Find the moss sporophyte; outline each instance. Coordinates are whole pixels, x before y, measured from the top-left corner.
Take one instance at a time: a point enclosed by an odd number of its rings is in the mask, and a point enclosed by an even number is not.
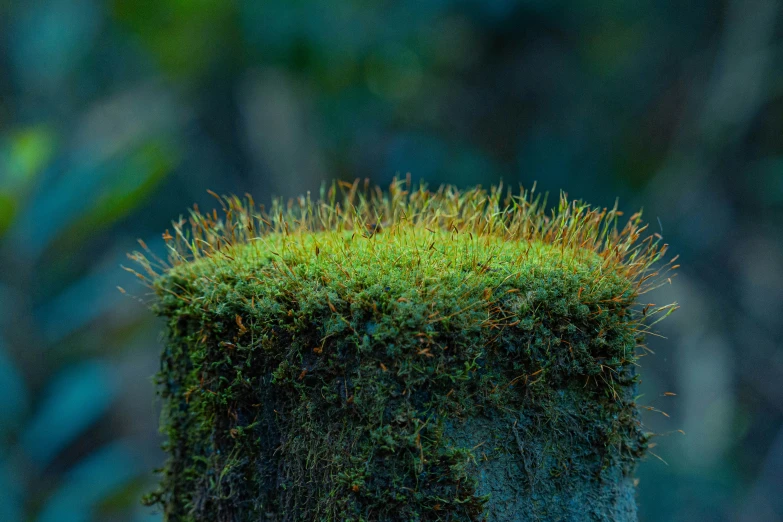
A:
[[[639,213],[621,224],[621,211],[595,208],[563,197],[551,212],[542,198],[529,192],[411,188],[410,184],[395,181],[386,191],[358,183],[336,183],[316,200],[276,201],[266,210],[249,198],[221,197],[222,214],[193,211],[167,231],[168,261],[139,251],[130,256],[141,265],[139,273],[157,296],[152,308],[167,320],[168,332],[157,381],[164,407],[162,421],[169,458],[161,472],[161,487],[146,500],[160,504],[168,521],[636,520],[633,469],[649,443],[635,403],[638,359],[648,328],[677,308],[647,306],[639,296],[668,280],[672,262],[664,263],[666,247],[655,234],[647,237]]]

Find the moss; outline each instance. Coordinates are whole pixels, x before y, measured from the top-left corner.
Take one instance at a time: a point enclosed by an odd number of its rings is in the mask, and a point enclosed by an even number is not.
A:
[[[639,215],[619,230],[619,212],[562,200],[555,213],[545,214],[543,201],[527,193],[503,199],[501,191],[410,190],[396,182],[387,193],[358,190],[358,184],[330,190],[316,203],[304,198],[287,207],[278,201],[268,212],[236,198],[220,198],[226,215],[192,213],[165,234],[172,257],[166,262],[135,253],[158,297],[153,306],[169,323],[158,379],[169,456],[160,487],[148,500],[163,504],[168,520],[489,520],[634,519],[632,472],[647,443],[634,401],[637,355],[649,316],[670,313],[674,306],[641,309],[638,296],[664,277],[652,269],[666,250],[654,237],[641,242]]]

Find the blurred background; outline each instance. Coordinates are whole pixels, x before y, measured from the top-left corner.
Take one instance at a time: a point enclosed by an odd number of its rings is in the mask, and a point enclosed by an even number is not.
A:
[[[643,359],[642,403],[668,413],[644,412],[645,425],[663,435],[638,472],[640,517],[642,521],[783,520],[783,167],[783,8],[775,0],[673,1],[512,0],[282,1],[220,0],[0,0],[0,521],[155,521],[161,517],[138,501],[156,480],[151,471],[164,461],[151,377],[157,368],[161,326],[140,301],[117,291],[118,284],[144,300],[146,290],[119,267],[139,237],[158,250],[162,229],[194,203],[210,209],[215,201],[205,193],[253,193],[258,201],[319,190],[322,180],[368,178],[383,184],[407,173],[428,183],[529,185],[610,206],[618,196],[626,212],[643,207],[652,231],[661,232],[683,264],[674,283],[644,298],[661,305],[676,300],[683,308],[662,324],[649,344],[656,354]]]

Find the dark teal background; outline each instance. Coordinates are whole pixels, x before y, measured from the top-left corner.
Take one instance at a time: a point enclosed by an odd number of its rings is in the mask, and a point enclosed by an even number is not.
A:
[[[650,456],[639,468],[640,519],[647,521],[783,520],[783,239],[783,8],[774,0],[693,1],[489,0],[308,1],[194,0],[0,0],[0,521],[160,520],[138,500],[155,480],[150,470],[163,462],[151,376],[156,371],[160,325],[140,303],[150,297],[120,266],[138,237],[160,250],[162,229],[194,203],[209,209],[215,202],[205,191],[253,193],[259,201],[318,190],[322,179],[368,177],[382,185],[405,173],[429,183],[532,185],[607,206],[619,199],[629,214],[642,206],[654,232],[662,232],[683,264],[673,285],[644,298],[659,305],[677,300],[683,308],[662,324],[649,344],[655,354],[643,359],[642,403],[667,413],[644,412],[645,425],[662,436]],[[118,284],[138,298],[121,295]]]

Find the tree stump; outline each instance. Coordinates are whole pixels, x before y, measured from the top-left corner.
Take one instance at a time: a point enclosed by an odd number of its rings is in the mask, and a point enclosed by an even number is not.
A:
[[[648,316],[672,311],[673,306],[642,310],[636,305],[639,295],[662,277],[652,271],[666,250],[655,238],[639,242],[639,215],[620,228],[617,210],[597,209],[563,199],[555,213],[547,213],[541,199],[528,193],[503,198],[500,190],[459,192],[447,186],[434,193],[395,182],[387,192],[333,186],[318,202],[303,198],[289,206],[278,202],[265,213],[248,200],[221,198],[226,217],[195,212],[165,233],[172,255],[168,263],[135,253],[157,295],[154,310],[167,320],[168,332],[157,381],[164,406],[162,420],[168,454],[159,490],[149,495],[171,521],[611,520],[636,521],[634,469],[647,444],[634,399],[637,353]]]

